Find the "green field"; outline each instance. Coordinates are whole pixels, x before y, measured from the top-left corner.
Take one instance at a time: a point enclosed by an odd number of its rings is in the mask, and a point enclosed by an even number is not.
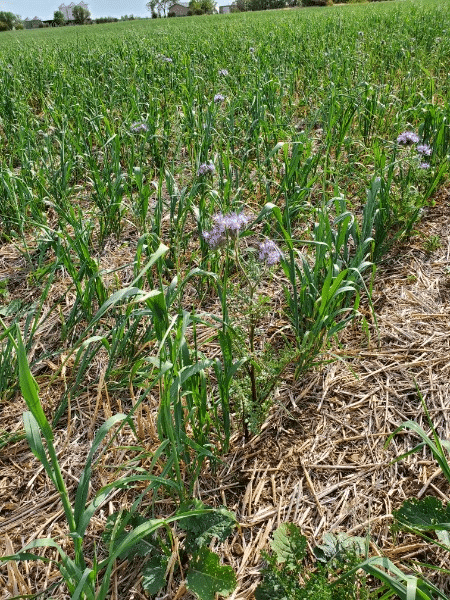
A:
[[[32,477],[38,466],[28,449],[29,445],[49,476],[36,478],[26,500],[37,505],[56,487],[64,510],[57,521],[71,533],[65,536],[26,522],[0,548],[3,555],[11,555],[34,537],[58,540],[62,548],[44,551],[61,565],[29,562],[24,580],[10,567],[0,567],[1,598],[28,597],[53,586],[49,597],[94,599],[132,597],[125,559],[135,570],[138,593],[153,595],[166,588],[167,597],[213,599],[215,591],[225,597],[252,598],[247,581],[257,582],[262,563],[256,560],[250,575],[222,549],[236,525],[218,475],[249,447],[276,414],[291,409],[300,385],[345,355],[347,331],[358,331],[368,348],[380,338],[373,292],[379,284],[377,268],[419,231],[422,215],[442,198],[450,177],[450,0],[404,1],[363,4],[6,32],[0,34],[0,446],[5,467],[12,468],[19,452]],[[402,598],[445,598],[443,588],[423,587],[423,595],[407,596],[406,578],[390,562],[387,586]],[[326,596],[323,590],[315,598],[367,597],[362,587]],[[422,249],[430,253],[440,247],[440,239],[429,234]],[[11,482],[15,502],[25,503],[25,492]],[[450,483],[450,468],[441,445],[442,470]],[[447,522],[450,504],[432,508]],[[368,564],[365,570],[380,580],[379,563]],[[282,599],[269,587],[256,598]],[[277,523],[266,524],[264,549]],[[199,494],[205,484],[221,494]],[[407,587],[419,595],[419,578]],[[219,568],[213,549],[227,565]],[[444,528],[441,550],[449,547]],[[301,599],[298,585],[289,597]]]

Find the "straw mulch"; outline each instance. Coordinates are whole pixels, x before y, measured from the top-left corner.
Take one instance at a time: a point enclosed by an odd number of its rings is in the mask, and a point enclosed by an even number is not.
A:
[[[209,505],[225,505],[236,514],[239,524],[234,535],[217,548],[224,562],[233,566],[239,583],[230,600],[252,599],[262,565],[261,550],[267,550],[272,532],[283,522],[295,522],[308,538],[310,548],[321,541],[324,532],[344,532],[354,535],[369,535],[371,554],[385,554],[394,562],[411,558],[448,566],[448,553],[433,551],[419,539],[405,534],[394,538],[390,530],[392,512],[407,498],[435,495],[450,503],[450,488],[429,452],[424,451],[392,465],[392,460],[415,445],[417,439],[406,431],[400,434],[385,448],[386,437],[399,425],[410,418],[429,431],[416,388],[417,383],[441,438],[450,439],[449,391],[450,379],[450,193],[444,190],[423,219],[415,236],[391,256],[377,271],[373,294],[377,323],[366,308],[367,329],[357,322],[342,334],[339,345],[328,352],[333,361],[297,380],[286,381],[275,390],[275,403],[260,435],[244,444],[240,437],[234,437],[232,450],[214,475],[206,469],[195,488],[196,496]],[[71,549],[60,501],[24,440],[6,447],[0,455],[0,553],[17,551],[32,539],[49,536],[59,540],[64,548]],[[56,430],[56,442],[64,475],[70,488],[74,489],[92,438],[92,411],[96,406],[97,424],[121,408],[101,383],[91,397],[78,398],[70,428]],[[60,576],[52,563],[11,563],[0,568],[0,598],[7,599],[43,590]],[[139,568],[125,564],[118,564],[112,580],[111,600],[146,598],[139,582]],[[118,490],[95,516],[89,530],[92,541],[100,537],[107,515],[130,503],[134,493]],[[94,473],[93,488],[97,489],[117,475],[109,467],[132,458],[125,451],[115,450],[107,454]],[[151,414],[157,406],[153,399],[143,418],[143,435],[149,451],[157,447]],[[171,577],[167,590],[160,598],[175,600],[192,597],[181,582]],[[5,407],[3,417],[19,431],[23,404],[19,398],[12,407]],[[432,252],[426,252],[423,241],[438,235],[442,246]],[[157,503],[159,516],[170,514],[174,506],[162,497]],[[56,383],[47,392],[47,407],[55,403],[51,398],[61,390]],[[51,594],[56,599],[69,598],[62,586]],[[120,444],[133,443],[131,432],[124,431]],[[434,579],[449,592],[448,581]]]

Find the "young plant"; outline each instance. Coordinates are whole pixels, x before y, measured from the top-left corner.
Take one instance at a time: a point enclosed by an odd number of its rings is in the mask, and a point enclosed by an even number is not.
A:
[[[74,558],[70,557],[57,542],[50,538],[33,540],[16,554],[0,558],[1,562],[31,560],[51,560],[28,551],[41,547],[56,548],[60,557],[58,567],[73,599],[105,600],[108,594],[112,570],[118,558],[129,558],[137,554],[150,554],[159,547],[164,551],[147,564],[144,573],[144,587],[151,593],[157,593],[164,583],[162,573],[166,571],[171,552],[154,535],[158,529],[163,528],[170,533],[169,523],[186,521],[185,529],[188,533],[186,548],[192,559],[191,567],[187,575],[187,586],[202,600],[210,600],[215,593],[230,594],[236,586],[236,579],[231,567],[219,567],[219,557],[206,548],[214,537],[222,541],[231,533],[236,518],[227,510],[209,510],[199,502],[182,506],[175,516],[167,519],[150,519],[139,516],[136,511],[144,496],[162,486],[177,487],[165,478],[166,468],[161,476],[155,476],[148,472],[124,478],[106,486],[97,492],[92,501],[86,506],[89,490],[93,459],[105,437],[114,425],[130,419],[123,414],[117,414],[106,421],[97,432],[80,478],[73,505],[60,469],[52,430],[47,420],[38,396],[38,387],[30,371],[21,335],[17,327],[17,341],[15,345],[18,354],[20,387],[30,412],[24,412],[24,423],[27,440],[33,453],[40,461],[60,496],[74,548]],[[102,561],[95,555],[91,568],[87,566],[85,551],[86,531],[93,515],[102,504],[106,502],[111,491],[118,487],[130,487],[141,481],[151,481],[146,489],[135,501],[130,511],[113,515],[108,521],[104,538],[108,546],[108,556]],[[153,467],[166,449],[164,442],[152,461]],[[132,526],[131,531],[125,531],[125,526]]]
[[[308,567],[305,563],[307,552],[307,540],[293,523],[284,523],[274,532],[271,544],[272,554],[263,554],[267,564],[262,573],[263,578],[255,593],[256,600],[361,600],[369,597],[369,590],[363,577],[347,578],[340,578],[339,574],[353,567],[364,552],[364,540],[360,538],[350,538],[344,534],[338,537],[329,534],[324,540],[324,544],[315,549],[317,560],[316,564]]]

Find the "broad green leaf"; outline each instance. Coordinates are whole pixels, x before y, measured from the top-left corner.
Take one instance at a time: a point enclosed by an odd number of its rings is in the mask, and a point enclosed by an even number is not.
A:
[[[314,553],[318,560],[322,562],[327,562],[333,559],[343,558],[348,553],[357,554],[364,557],[366,546],[365,538],[348,536],[346,533],[340,533],[336,535],[332,533],[325,533],[323,536],[323,543],[314,548]]]
[[[166,582],[166,573],[169,557],[163,555],[159,555],[146,562],[141,572],[142,574],[142,586],[146,592],[152,596],[158,593],[164,586]]]
[[[404,528],[421,531],[436,531],[441,542],[450,548],[449,532],[450,530],[450,504],[444,506],[438,498],[431,496],[421,499],[412,499],[405,501],[399,510],[393,512],[396,523],[399,528]]]
[[[274,532],[271,547],[275,554],[278,563],[284,563],[288,569],[295,569],[300,561],[305,557],[307,542],[306,537],[301,534],[297,526],[291,523],[284,523]]]
[[[226,509],[210,509],[204,505],[201,501],[195,501],[194,509],[205,509],[209,511],[204,514],[185,518],[179,523],[179,527],[187,532],[186,545],[187,552],[195,552],[203,546],[208,546],[214,537],[222,542],[231,534],[236,523],[235,515]]]
[[[203,546],[192,562],[186,577],[188,589],[195,593],[200,600],[214,600],[216,593],[226,597],[231,594],[236,586],[236,577],[232,567],[220,565],[218,556]]]

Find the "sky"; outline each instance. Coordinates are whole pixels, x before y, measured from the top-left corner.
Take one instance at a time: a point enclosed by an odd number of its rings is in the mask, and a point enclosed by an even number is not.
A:
[[[20,15],[24,19],[27,17],[32,18],[36,16],[42,19],[49,19],[53,17],[54,11],[58,10],[58,6],[63,3],[67,5],[73,1],[76,5],[79,0],[0,0],[0,11],[5,11]],[[132,14],[136,16],[149,16],[150,14],[146,8],[146,2],[149,0],[83,0],[88,6],[93,18],[110,16],[115,17]],[[229,0],[216,0],[219,6],[231,3]]]

